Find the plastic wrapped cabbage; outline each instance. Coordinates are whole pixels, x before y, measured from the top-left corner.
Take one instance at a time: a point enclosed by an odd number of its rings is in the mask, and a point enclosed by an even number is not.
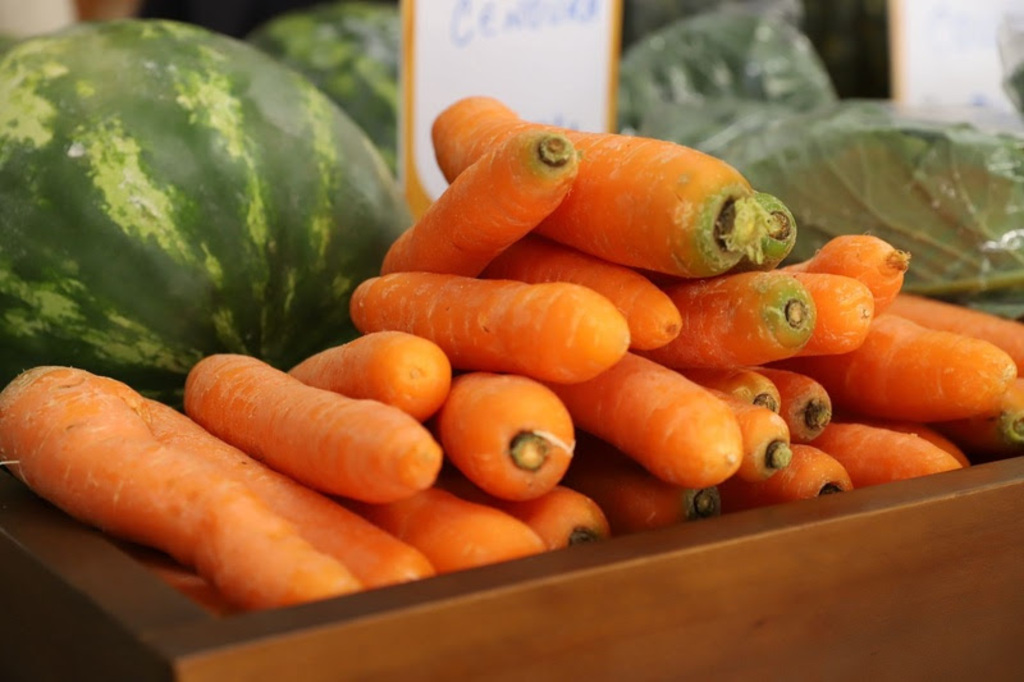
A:
[[[905,281],[905,290],[968,303],[1014,318],[1024,314],[1024,126],[1014,127],[1005,121],[974,124],[954,121],[964,118],[902,111],[881,102],[847,100],[809,113],[783,116],[716,144],[712,138],[696,145],[736,166],[758,189],[778,196],[795,215],[800,235],[789,261],[810,257],[827,239],[842,233],[873,233],[913,255]]]
[[[804,110],[834,102],[837,98],[827,70],[807,37],[791,23],[771,14],[762,15],[726,5],[722,8],[677,20],[650,34],[624,51],[619,67],[619,128],[625,131],[641,131],[653,124],[647,122],[648,117],[663,118],[667,107],[689,107],[711,103],[725,113],[730,104],[741,106],[747,101],[779,104],[793,110]]]
[[[998,35],[998,45],[1004,73],[1003,88],[1006,93],[1019,112],[1024,113],[1024,13],[1020,14],[1008,14],[1000,21]]]
[[[622,45],[627,47],[648,34],[657,30],[674,21],[710,10],[725,7],[735,7],[764,16],[773,16],[799,26],[804,16],[804,0],[623,0],[622,17]]]

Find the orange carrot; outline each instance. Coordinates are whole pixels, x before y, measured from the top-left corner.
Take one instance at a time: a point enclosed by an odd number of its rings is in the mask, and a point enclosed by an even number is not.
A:
[[[769,219],[766,223],[766,229],[762,237],[761,250],[763,257],[758,263],[752,260],[745,255],[729,272],[736,272],[754,270],[770,270],[776,268],[790,253],[795,245],[798,231],[795,219],[788,207],[778,197],[762,192],[755,192],[755,198],[769,214]]]
[[[231,445],[212,435],[187,416],[170,407],[154,401],[147,401],[145,411],[140,413],[156,439],[166,445],[191,453],[216,465],[222,474],[244,484],[274,512],[293,525],[297,533],[318,550],[343,562],[366,587],[377,587],[421,579],[434,574],[434,569],[422,553],[341,506],[335,501],[265,466]]]
[[[446,573],[524,557],[548,551],[546,545],[529,526],[499,509],[465,500],[439,487],[431,487],[400,501],[383,504],[348,502],[353,510],[423,552],[439,573]]]
[[[890,312],[928,328],[957,333],[985,340],[1001,348],[1013,358],[1020,376],[1024,376],[1024,323],[960,305],[916,295],[901,293],[893,302]]]
[[[810,273],[792,272],[788,274],[794,277],[806,288],[813,298],[816,312],[815,327],[807,342],[795,355],[823,355],[844,353],[854,350],[865,340],[874,316],[874,300],[871,290],[859,280],[847,276],[822,273]]]
[[[717,516],[720,512],[717,487],[694,489],[671,484],[653,475],[623,453],[606,442],[587,434],[580,434],[580,452],[567,473],[565,485],[593,499],[602,510],[607,518],[613,535],[620,535],[670,526],[685,522]]]
[[[530,235],[511,246],[488,265],[481,276],[490,279],[510,279],[532,283],[562,281],[576,283],[590,288],[608,298],[626,318],[629,327],[632,349],[652,349],[668,343],[679,333],[681,321],[679,312],[670,298],[647,278],[632,269],[603,260],[536,235]]]
[[[555,393],[538,381],[518,375],[470,372],[459,376],[453,381],[451,390],[437,417],[437,431],[446,457],[471,481],[488,493],[502,499],[523,500],[535,498],[551,490],[562,478],[571,461],[575,438],[572,418]]]
[[[722,483],[719,488],[723,513],[728,513],[806,499],[812,499],[823,495],[852,490],[853,485],[849,474],[838,460],[815,446],[804,444],[792,444],[792,460],[787,468],[769,478],[753,482],[733,477]]]
[[[832,421],[815,441],[814,446],[826,452],[840,462],[850,476],[853,486],[857,488],[961,469],[961,465],[952,455],[918,435],[884,428],[861,422],[842,422]]]
[[[571,142],[559,133],[537,130],[530,130],[513,135],[476,161],[457,177],[425,211],[423,215],[391,245],[383,261],[381,274],[403,271],[423,271],[476,277],[491,260],[511,244],[534,228],[560,204],[572,185],[578,170],[577,154]]]
[[[441,487],[469,501],[494,507],[516,518],[531,527],[544,542],[548,549],[561,549],[569,546],[599,541],[609,538],[611,533],[607,518],[599,506],[586,495],[559,484],[543,495],[527,500],[506,500],[489,495],[462,476],[444,476],[438,480]]]
[[[666,291],[681,312],[683,326],[680,333],[672,342],[654,350],[642,352],[645,356],[667,366],[681,369],[699,367],[729,367],[743,365],[758,365],[794,355],[808,342],[816,324],[815,304],[809,291],[793,276],[776,271],[735,273],[707,279],[686,281],[667,287]]]
[[[506,280],[488,280],[432,273],[395,273],[365,280],[355,289],[351,298],[351,317],[356,327],[364,333],[388,329],[404,331],[428,338],[440,346],[456,369],[515,373],[546,381],[569,382],[588,380],[617,362],[627,350],[630,342],[627,321],[609,300],[584,286],[565,282],[531,284]]]
[[[879,419],[870,419],[857,416],[856,421],[874,426],[916,435],[930,442],[953,456],[962,467],[969,467],[972,463],[961,448],[935,428],[922,423],[903,420]]]
[[[0,393],[0,458],[8,462],[8,469],[35,492],[75,518],[122,539],[160,550],[205,578],[238,609],[268,608],[327,598],[361,590],[361,584],[341,562],[319,552],[299,536],[294,527],[272,511],[241,483],[223,475],[217,466],[186,451],[165,446],[154,437],[139,413],[146,409],[143,397],[121,382],[76,369],[44,366],[23,372]]]
[[[806,375],[777,368],[759,367],[756,371],[770,380],[776,388],[780,397],[780,414],[786,422],[789,429],[792,443],[810,443],[819,435],[832,418],[832,403],[827,391],[818,381]]]
[[[930,425],[964,450],[977,461],[982,462],[1024,455],[1024,377],[1018,377],[1008,388],[1003,397],[997,414],[934,423]]]
[[[885,313],[876,317],[864,342],[857,350],[840,355],[791,358],[777,364],[783,368],[809,375],[824,386],[836,408],[869,416],[925,422],[955,419],[998,411],[1001,398],[1016,374],[1016,368],[1010,356],[991,343],[955,333],[928,329],[896,315]]]
[[[902,288],[905,274],[908,269],[911,257],[910,253],[896,248],[882,238],[867,234],[850,234],[833,236],[810,258],[800,262],[784,266],[784,270],[789,271],[843,275],[858,279],[871,290],[874,298],[874,313],[879,314],[887,309]]]
[[[433,484],[442,464],[442,450],[429,431],[411,416],[398,409],[373,400],[357,400],[307,385],[258,359],[238,354],[210,355],[193,366],[186,379],[184,405],[186,413],[209,432],[276,470],[322,492],[375,502],[390,501],[406,497]]]
[[[779,390],[771,380],[761,371],[748,368],[728,367],[726,368],[695,368],[680,370],[687,378],[707,388],[721,391],[750,404],[764,407],[778,414],[780,410],[781,398]]]
[[[762,480],[774,475],[780,470],[788,466],[791,458],[789,429],[784,419],[778,414],[764,407],[755,405],[719,391],[712,390],[713,394],[720,398],[733,412],[741,429],[743,441],[742,462],[734,476],[751,481]]]
[[[743,454],[743,436],[736,417],[728,405],[707,390],[678,373],[632,353],[628,353],[615,366],[591,380],[574,384],[549,385],[566,405],[577,427],[607,441],[637,461],[653,474],[675,485],[697,489],[710,487],[729,477],[740,467]]]
[[[691,148],[661,140],[633,136],[556,129],[566,135],[582,155],[573,189],[556,210],[537,227],[538,233],[611,262],[687,277],[707,277],[725,272],[745,256],[757,264],[763,260],[762,238],[775,218],[757,199],[748,182],[737,170],[720,160]],[[502,140],[522,130],[555,128],[525,121],[497,99],[477,96],[460,99],[447,108],[433,121],[432,140],[439,167],[450,182]]]
[[[376,400],[398,408],[420,421],[424,421],[435,413],[446,397],[451,384],[452,370],[449,360],[439,346],[430,340],[400,331],[380,331],[361,336],[341,345],[327,349],[308,358],[289,370],[289,374],[308,385],[342,394],[351,398]]]

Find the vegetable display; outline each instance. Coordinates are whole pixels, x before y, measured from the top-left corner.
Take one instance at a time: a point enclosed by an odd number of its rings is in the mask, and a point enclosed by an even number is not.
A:
[[[791,230],[800,230],[786,205],[716,159],[670,142],[579,133],[521,120],[498,100],[469,96],[438,117],[436,152],[452,179],[430,210],[390,242],[371,274],[353,283],[346,313],[359,334],[346,341],[320,345],[282,368],[247,352],[210,351],[188,366],[181,411],[147,397],[127,383],[85,368],[38,365],[16,376],[0,393],[0,460],[31,489],[84,523],[167,556],[183,573],[159,572],[221,613],[290,606],[530,557],[629,534],[714,522],[720,515],[792,503],[923,476],[946,475],[987,460],[1024,454],[1024,387],[1015,356],[1024,338],[1024,324],[969,310],[974,320],[951,329],[962,307],[930,315],[934,328],[914,320],[917,302],[901,291],[916,259],[880,236],[833,236],[815,254],[796,262],[746,257],[768,251],[772,221],[783,213]],[[532,201],[535,175],[503,180],[508,191],[492,192],[494,164],[553,141],[570,164],[556,192]],[[668,162],[643,168],[644,197],[629,214],[609,215],[608,207],[631,192],[618,171],[653,150]],[[677,237],[710,228],[715,253],[681,247]],[[666,220],[665,206],[681,199],[690,216]],[[752,240],[731,252],[726,233]],[[801,244],[791,233],[779,241],[783,252]]]

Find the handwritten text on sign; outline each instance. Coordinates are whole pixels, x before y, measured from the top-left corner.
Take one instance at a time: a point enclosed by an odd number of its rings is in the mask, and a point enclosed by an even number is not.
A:
[[[414,212],[418,214],[448,186],[434,159],[430,130],[434,119],[443,109],[460,98],[473,95],[486,95],[498,98],[524,118],[584,130],[605,131],[614,128],[622,0],[403,0],[401,6],[403,25],[403,57],[402,64],[403,102],[400,115],[400,174]]]

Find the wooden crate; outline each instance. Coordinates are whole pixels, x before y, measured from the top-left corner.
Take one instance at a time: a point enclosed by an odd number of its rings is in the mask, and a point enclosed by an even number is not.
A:
[[[0,477],[0,680],[208,681],[403,680],[998,680],[1024,680],[1024,457],[948,473],[698,522],[292,608],[217,617],[171,588],[101,534],[78,524],[39,499],[8,474]]]

